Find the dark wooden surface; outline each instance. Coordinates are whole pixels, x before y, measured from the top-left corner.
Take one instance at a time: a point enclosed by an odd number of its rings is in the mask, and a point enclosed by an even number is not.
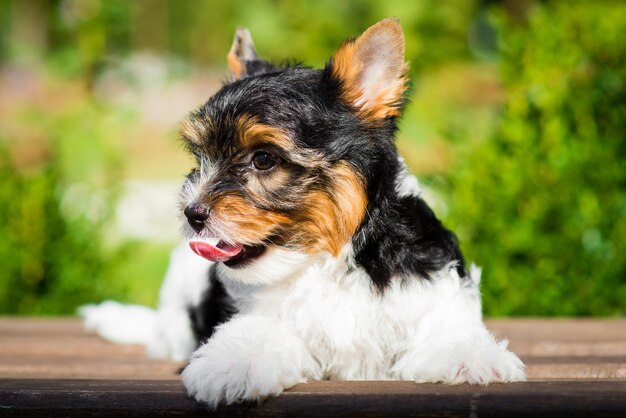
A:
[[[237,405],[210,412],[186,397],[176,372],[181,364],[147,359],[141,347],[113,345],[83,331],[77,319],[44,319],[0,318],[0,416],[109,416],[114,415],[265,416],[298,417],[321,416],[371,417],[378,416],[457,416],[469,417],[540,416],[626,416],[626,320],[557,320],[523,319],[492,320],[487,322],[496,335],[509,338],[511,347],[527,364],[529,382],[486,386],[418,384],[410,382],[314,382],[294,387],[281,396],[257,405]]]

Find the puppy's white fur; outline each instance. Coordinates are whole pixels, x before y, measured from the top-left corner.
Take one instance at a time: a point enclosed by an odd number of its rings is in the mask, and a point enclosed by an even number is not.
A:
[[[515,354],[507,350],[507,341],[497,341],[483,324],[479,290],[480,270],[472,266],[469,279],[460,279],[454,264],[450,264],[427,280],[417,277],[395,277],[382,295],[374,286],[365,271],[354,264],[352,246],[347,244],[338,259],[326,254],[311,255],[275,248],[245,268],[231,269],[222,264],[218,264],[219,275],[230,295],[235,299],[239,312],[228,322],[219,326],[213,336],[194,352],[182,375],[184,385],[193,397],[214,407],[221,403],[263,399],[297,383],[315,379],[401,379],[419,382],[470,383],[510,382],[524,380],[524,366]],[[155,328],[151,338],[145,343],[150,354],[180,360],[191,352],[194,345],[186,307],[197,303],[207,288],[207,271],[210,264],[186,249],[180,248],[174,252],[171,266],[162,290],[157,320],[145,320]],[[418,182],[404,171],[395,183],[400,194],[420,194]],[[93,307],[86,315],[87,323],[94,323]]]
[[[436,274],[431,281],[397,277],[382,296],[370,286],[370,279],[363,270],[350,264],[351,248],[347,245],[341,258],[319,257],[298,274],[270,284],[249,282],[244,284],[236,278],[224,280],[229,293],[236,297],[241,311],[235,318],[219,327],[215,335],[194,353],[190,363],[183,373],[183,381],[190,394],[209,405],[259,399],[276,394],[295,383],[313,379],[400,379],[427,382],[459,383],[464,382],[483,384],[524,380],[523,363],[508,350],[506,341],[497,342],[482,323],[478,286],[480,271],[473,266],[470,280],[461,280],[452,264]]]

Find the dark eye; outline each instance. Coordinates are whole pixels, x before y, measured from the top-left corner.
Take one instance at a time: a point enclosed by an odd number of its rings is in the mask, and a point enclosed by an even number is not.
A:
[[[267,170],[273,167],[277,164],[277,159],[271,154],[265,151],[258,151],[253,154],[252,160],[254,167],[259,170]]]

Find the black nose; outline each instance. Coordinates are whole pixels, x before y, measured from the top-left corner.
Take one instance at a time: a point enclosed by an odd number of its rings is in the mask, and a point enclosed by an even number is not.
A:
[[[201,204],[190,204],[185,208],[184,213],[187,218],[190,225],[195,231],[199,233],[205,226],[205,222],[209,216],[209,208]]]

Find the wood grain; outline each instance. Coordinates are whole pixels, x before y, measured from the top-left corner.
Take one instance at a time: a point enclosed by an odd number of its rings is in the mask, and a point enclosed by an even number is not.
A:
[[[597,320],[581,319],[492,319],[487,324],[498,337],[510,339],[510,348],[520,355],[527,365],[529,382],[487,386],[419,384],[396,381],[385,382],[327,381],[298,385],[281,396],[257,405],[241,405],[222,408],[211,412],[187,398],[178,377],[179,363],[147,359],[141,346],[114,345],[83,331],[80,321],[74,318],[37,319],[29,318],[0,318],[0,416],[102,416],[117,415],[262,416],[301,417],[324,416],[368,417],[387,416],[494,416],[626,416],[626,320],[618,319]]]

